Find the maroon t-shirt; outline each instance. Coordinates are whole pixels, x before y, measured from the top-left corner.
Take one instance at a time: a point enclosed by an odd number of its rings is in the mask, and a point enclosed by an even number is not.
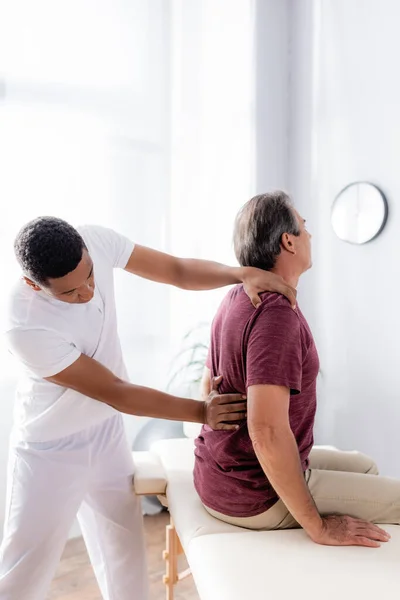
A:
[[[211,342],[207,364],[211,371],[211,376],[223,375],[220,393],[245,393],[249,386],[260,384],[269,384],[289,387],[291,393],[289,413],[290,424],[298,445],[303,470],[308,469],[308,457],[313,444],[313,430],[316,408],[316,382],[319,366],[317,350],[309,327],[299,308],[293,310],[287,300],[279,294],[263,293],[261,307],[254,309],[240,284],[232,289],[223,300],[212,325]],[[236,431],[214,431],[205,425],[196,441],[194,479],[196,489],[203,503],[210,508],[227,515],[240,517],[253,516],[264,512],[277,501],[277,495],[265,475],[253,449],[245,420]]]

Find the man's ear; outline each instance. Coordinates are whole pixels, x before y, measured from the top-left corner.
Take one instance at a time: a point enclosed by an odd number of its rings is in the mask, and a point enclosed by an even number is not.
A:
[[[39,286],[30,279],[29,278],[24,276],[23,278],[26,284],[30,287],[35,291],[40,291],[41,289]]]
[[[289,252],[294,255],[295,253],[296,255],[296,251],[293,238],[294,238],[294,236],[287,233],[284,233],[281,238],[281,244],[285,250]]]

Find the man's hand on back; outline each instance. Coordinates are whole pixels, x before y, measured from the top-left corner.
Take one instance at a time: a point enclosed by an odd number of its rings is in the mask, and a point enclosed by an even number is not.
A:
[[[247,415],[246,411],[247,407],[246,396],[239,394],[226,394],[220,395],[218,392],[218,387],[222,380],[222,376],[214,377],[211,381],[211,391],[208,397],[204,402],[204,422],[213,429],[218,430],[234,430],[238,428],[238,422],[243,421]]]

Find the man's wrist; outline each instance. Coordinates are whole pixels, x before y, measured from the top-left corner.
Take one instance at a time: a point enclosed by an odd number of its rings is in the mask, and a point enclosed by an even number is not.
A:
[[[202,424],[207,424],[207,401],[205,400],[203,400],[199,402],[200,408],[201,406],[200,415],[200,421],[198,421]]]
[[[231,271],[232,275],[235,280],[234,283],[238,284],[244,282],[245,274],[245,267],[231,267]]]
[[[208,401],[200,400],[190,399],[192,411],[192,415],[185,420],[189,421],[202,424],[208,424],[207,415],[207,409]]]
[[[318,514],[313,520],[306,524],[303,524],[303,527],[311,538],[316,538],[321,534],[323,527],[323,521],[322,517]]]

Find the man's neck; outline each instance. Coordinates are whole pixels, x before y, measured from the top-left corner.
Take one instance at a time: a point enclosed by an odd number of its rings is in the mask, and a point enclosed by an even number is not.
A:
[[[297,287],[300,275],[297,273],[293,272],[293,270],[287,267],[285,268],[282,264],[274,267],[271,271],[283,278],[289,285],[296,289]]]

